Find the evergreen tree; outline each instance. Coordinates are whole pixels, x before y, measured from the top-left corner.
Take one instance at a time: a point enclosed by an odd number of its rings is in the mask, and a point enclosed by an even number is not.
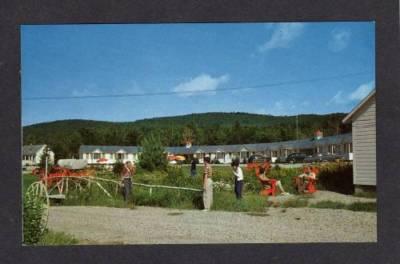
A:
[[[145,169],[152,171],[156,169],[166,170],[167,165],[167,161],[166,154],[159,135],[151,133],[149,135],[145,136],[141,143],[142,151],[140,158],[140,166]]]

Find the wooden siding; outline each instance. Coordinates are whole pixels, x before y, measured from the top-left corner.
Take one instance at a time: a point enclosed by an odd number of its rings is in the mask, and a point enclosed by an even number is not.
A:
[[[376,116],[375,97],[373,97],[365,103],[365,104],[354,117],[352,126],[353,148],[354,158],[353,162],[354,170],[354,185],[376,185]]]

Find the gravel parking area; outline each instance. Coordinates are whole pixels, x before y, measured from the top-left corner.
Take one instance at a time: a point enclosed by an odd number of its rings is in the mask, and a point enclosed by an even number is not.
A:
[[[376,198],[370,198],[358,197],[351,195],[346,195],[334,192],[328,191],[318,191],[308,197],[311,199],[308,199],[309,204],[314,204],[323,201],[331,201],[343,203],[348,204],[356,202],[360,202],[364,203],[371,202],[376,202]],[[270,202],[271,201],[278,202],[282,202],[289,199],[298,198],[302,196],[300,196],[291,194],[291,195],[284,196],[282,195],[278,195],[274,197],[269,197]]]
[[[318,209],[310,208],[291,208],[287,209],[275,208],[268,208],[265,213],[251,215],[246,213],[213,211],[207,212],[192,210],[179,210],[149,207],[138,207],[134,209],[99,207],[67,206],[51,207],[48,228],[73,235],[85,244],[190,244],[213,243],[285,243],[308,242],[377,242],[377,233],[376,229],[377,221],[376,213],[364,212],[355,212],[347,210]]]

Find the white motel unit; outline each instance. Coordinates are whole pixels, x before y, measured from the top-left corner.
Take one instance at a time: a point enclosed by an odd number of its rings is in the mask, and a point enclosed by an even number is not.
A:
[[[223,164],[229,164],[232,160],[238,158],[242,163],[254,154],[261,154],[274,160],[278,157],[284,156],[285,157],[291,153],[300,152],[306,153],[310,155],[317,153],[325,153],[344,154],[351,161],[352,153],[352,133],[346,133],[333,136],[329,136],[316,139],[305,139],[279,142],[231,145],[202,145],[198,146],[194,145],[189,148],[183,146],[165,147],[165,151],[166,155],[172,154],[184,156],[189,159],[196,157],[202,164],[204,156],[209,156],[213,162],[217,161]],[[124,162],[129,161],[137,162],[140,158],[141,148],[137,146],[104,146],[80,145],[79,154],[80,159],[86,160],[89,165],[111,165],[118,161]]]
[[[376,186],[376,176],[377,172],[376,165],[376,123],[375,90],[374,90],[360,102],[343,120],[343,123],[352,123],[353,153],[353,182],[356,187],[369,186]]]
[[[47,145],[43,144],[41,145],[24,145],[22,149],[22,167],[24,168],[32,166],[36,166],[39,165],[42,156]],[[50,150],[49,153],[49,163],[54,163],[54,152]]]

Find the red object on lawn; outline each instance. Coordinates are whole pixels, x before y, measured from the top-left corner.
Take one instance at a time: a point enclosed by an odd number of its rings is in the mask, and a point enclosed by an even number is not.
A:
[[[305,189],[307,192],[308,193],[313,193],[317,191],[317,179],[309,179]],[[312,172],[317,176],[319,172],[319,168],[314,166],[311,166],[311,172]],[[307,167],[304,168],[304,173],[308,172],[309,168]]]
[[[96,161],[98,162],[106,162],[109,160],[105,158],[101,158]]]
[[[275,196],[276,192],[276,184],[277,180],[273,179],[265,180],[260,177],[260,169],[262,168],[266,171],[266,175],[271,167],[271,164],[267,161],[266,161],[262,163],[253,162],[247,164],[247,169],[252,170],[250,169],[255,169],[256,176],[260,182],[263,188],[260,192],[260,195],[265,196],[266,196],[270,195]]]
[[[276,192],[276,181],[278,180],[272,179],[271,179],[267,181],[263,180],[260,178],[258,178],[264,189],[260,191],[260,195],[264,196],[268,196],[270,195],[275,196]],[[269,186],[269,188],[265,187],[268,186]]]

